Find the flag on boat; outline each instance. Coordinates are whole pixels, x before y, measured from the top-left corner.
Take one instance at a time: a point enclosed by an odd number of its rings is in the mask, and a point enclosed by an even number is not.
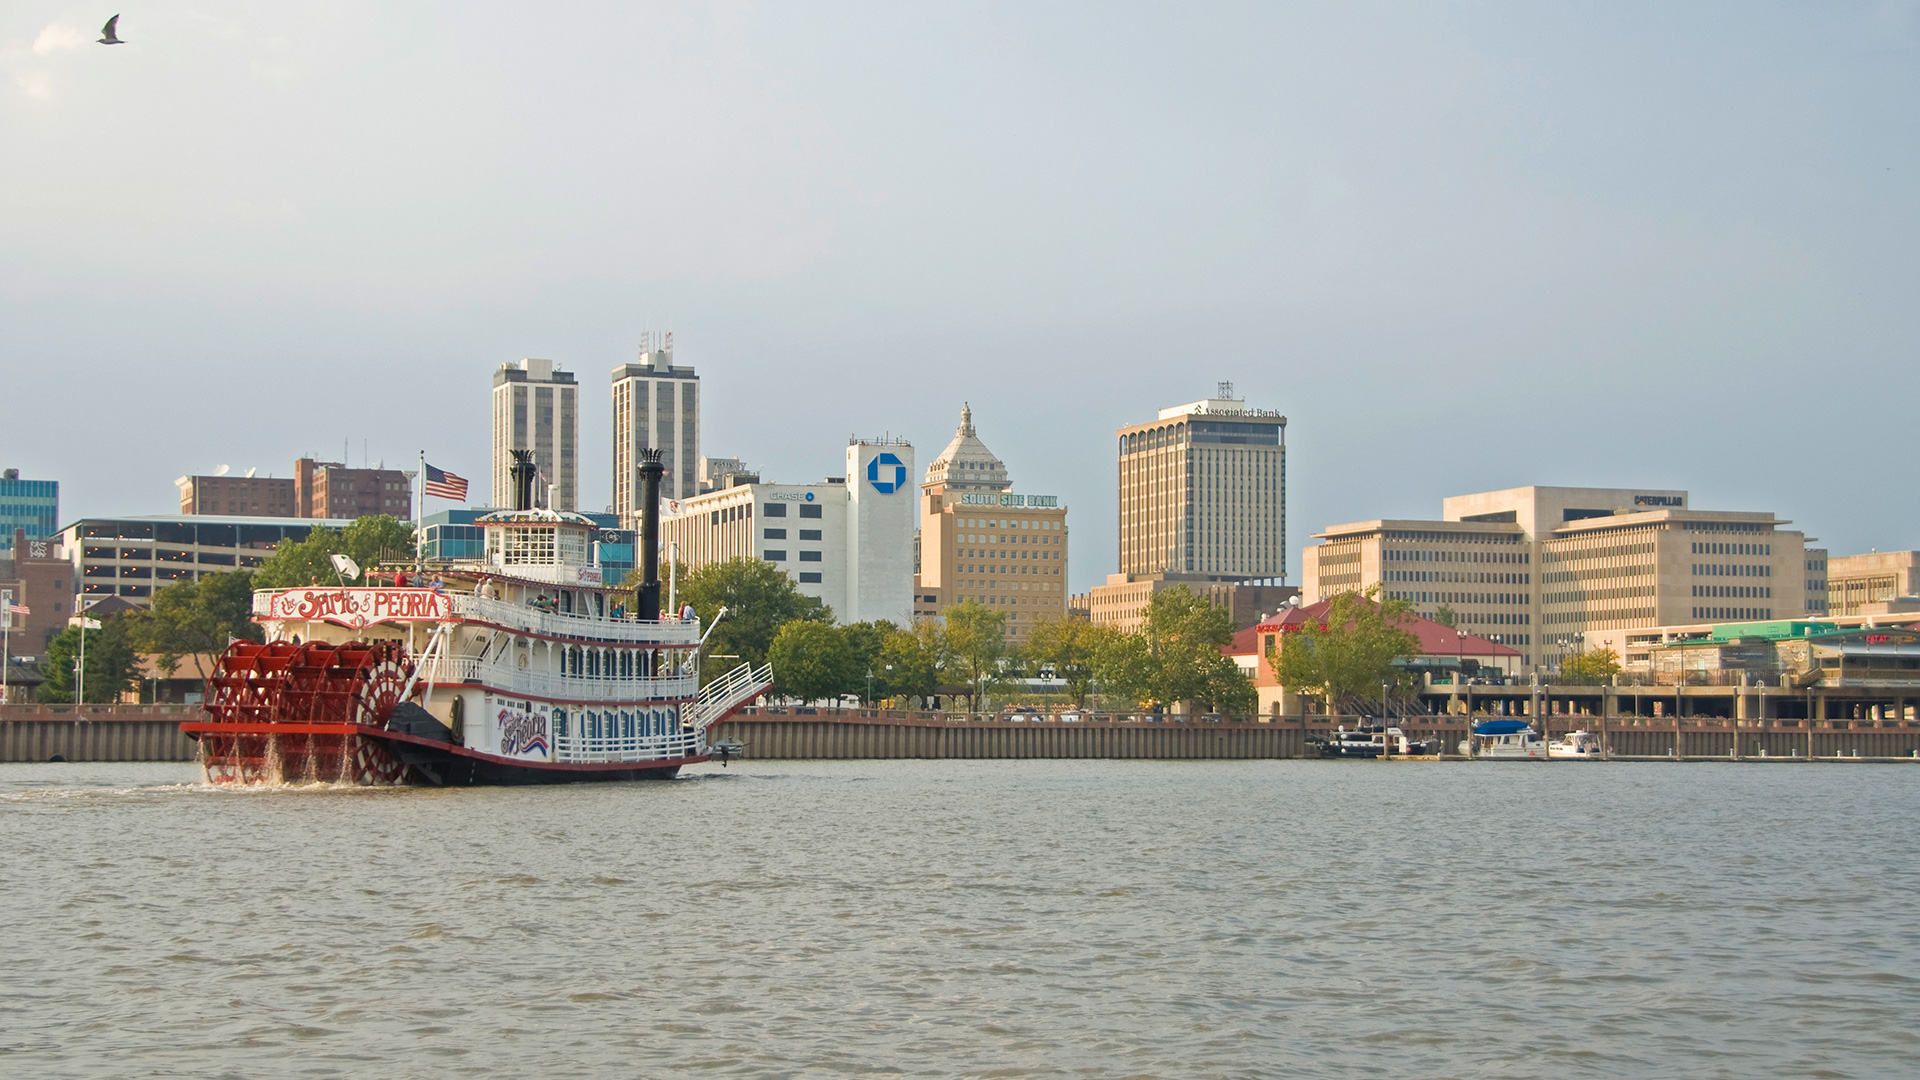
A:
[[[438,469],[430,464],[425,464],[424,494],[445,499],[464,502],[467,498],[468,481],[458,475]]]

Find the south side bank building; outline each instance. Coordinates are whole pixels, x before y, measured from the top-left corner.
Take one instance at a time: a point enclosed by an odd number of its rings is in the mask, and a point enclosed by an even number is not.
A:
[[[884,620],[906,627],[913,616],[916,507],[912,481],[915,465],[912,445],[903,439],[855,439],[846,446],[846,475],[804,485],[765,483],[732,459],[704,459],[701,480],[705,490],[689,499],[663,501],[661,535],[668,554],[691,568],[742,557],[760,559],[790,574],[801,593],[824,601],[838,623]]]

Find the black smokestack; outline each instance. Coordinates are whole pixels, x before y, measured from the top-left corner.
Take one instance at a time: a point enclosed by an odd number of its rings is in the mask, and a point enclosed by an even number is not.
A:
[[[642,579],[636,590],[636,613],[639,620],[656,621],[660,618],[659,543],[659,490],[665,468],[661,461],[661,450],[653,448],[642,448],[639,468],[641,485],[640,500],[641,517],[639,542],[642,572]]]
[[[512,508],[517,511],[525,511],[533,508],[533,487],[536,471],[531,450],[510,450],[515,462],[510,468],[514,504]]]

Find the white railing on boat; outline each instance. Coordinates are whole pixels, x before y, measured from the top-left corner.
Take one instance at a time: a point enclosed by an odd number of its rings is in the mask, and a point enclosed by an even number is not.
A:
[[[589,738],[573,735],[555,737],[555,760],[568,763],[643,763],[647,761],[693,757],[702,750],[702,743],[697,733],[683,731],[675,734],[661,736]]]
[[[549,636],[666,645],[692,645],[700,641],[701,631],[699,621],[614,619],[593,615],[538,611],[528,606],[501,599],[463,594],[453,597],[456,615]]]
[[[497,690],[565,702],[634,702],[658,700],[684,700],[698,692],[698,675],[690,674],[651,678],[588,676],[523,670],[506,664],[473,658],[428,656],[419,666],[419,682],[439,685],[476,683]]]
[[[756,668],[749,664],[743,664],[701,689],[698,698],[684,707],[683,718],[687,725],[697,731],[703,732],[715,722],[745,702],[765,692],[772,685],[771,666],[764,664]]]

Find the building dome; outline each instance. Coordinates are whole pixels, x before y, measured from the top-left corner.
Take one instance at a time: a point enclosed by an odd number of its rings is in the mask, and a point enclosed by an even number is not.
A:
[[[963,404],[959,426],[953,439],[929,465],[924,482],[927,486],[938,485],[950,491],[1004,492],[1012,488],[1004,463],[993,454],[976,435],[969,404]]]

